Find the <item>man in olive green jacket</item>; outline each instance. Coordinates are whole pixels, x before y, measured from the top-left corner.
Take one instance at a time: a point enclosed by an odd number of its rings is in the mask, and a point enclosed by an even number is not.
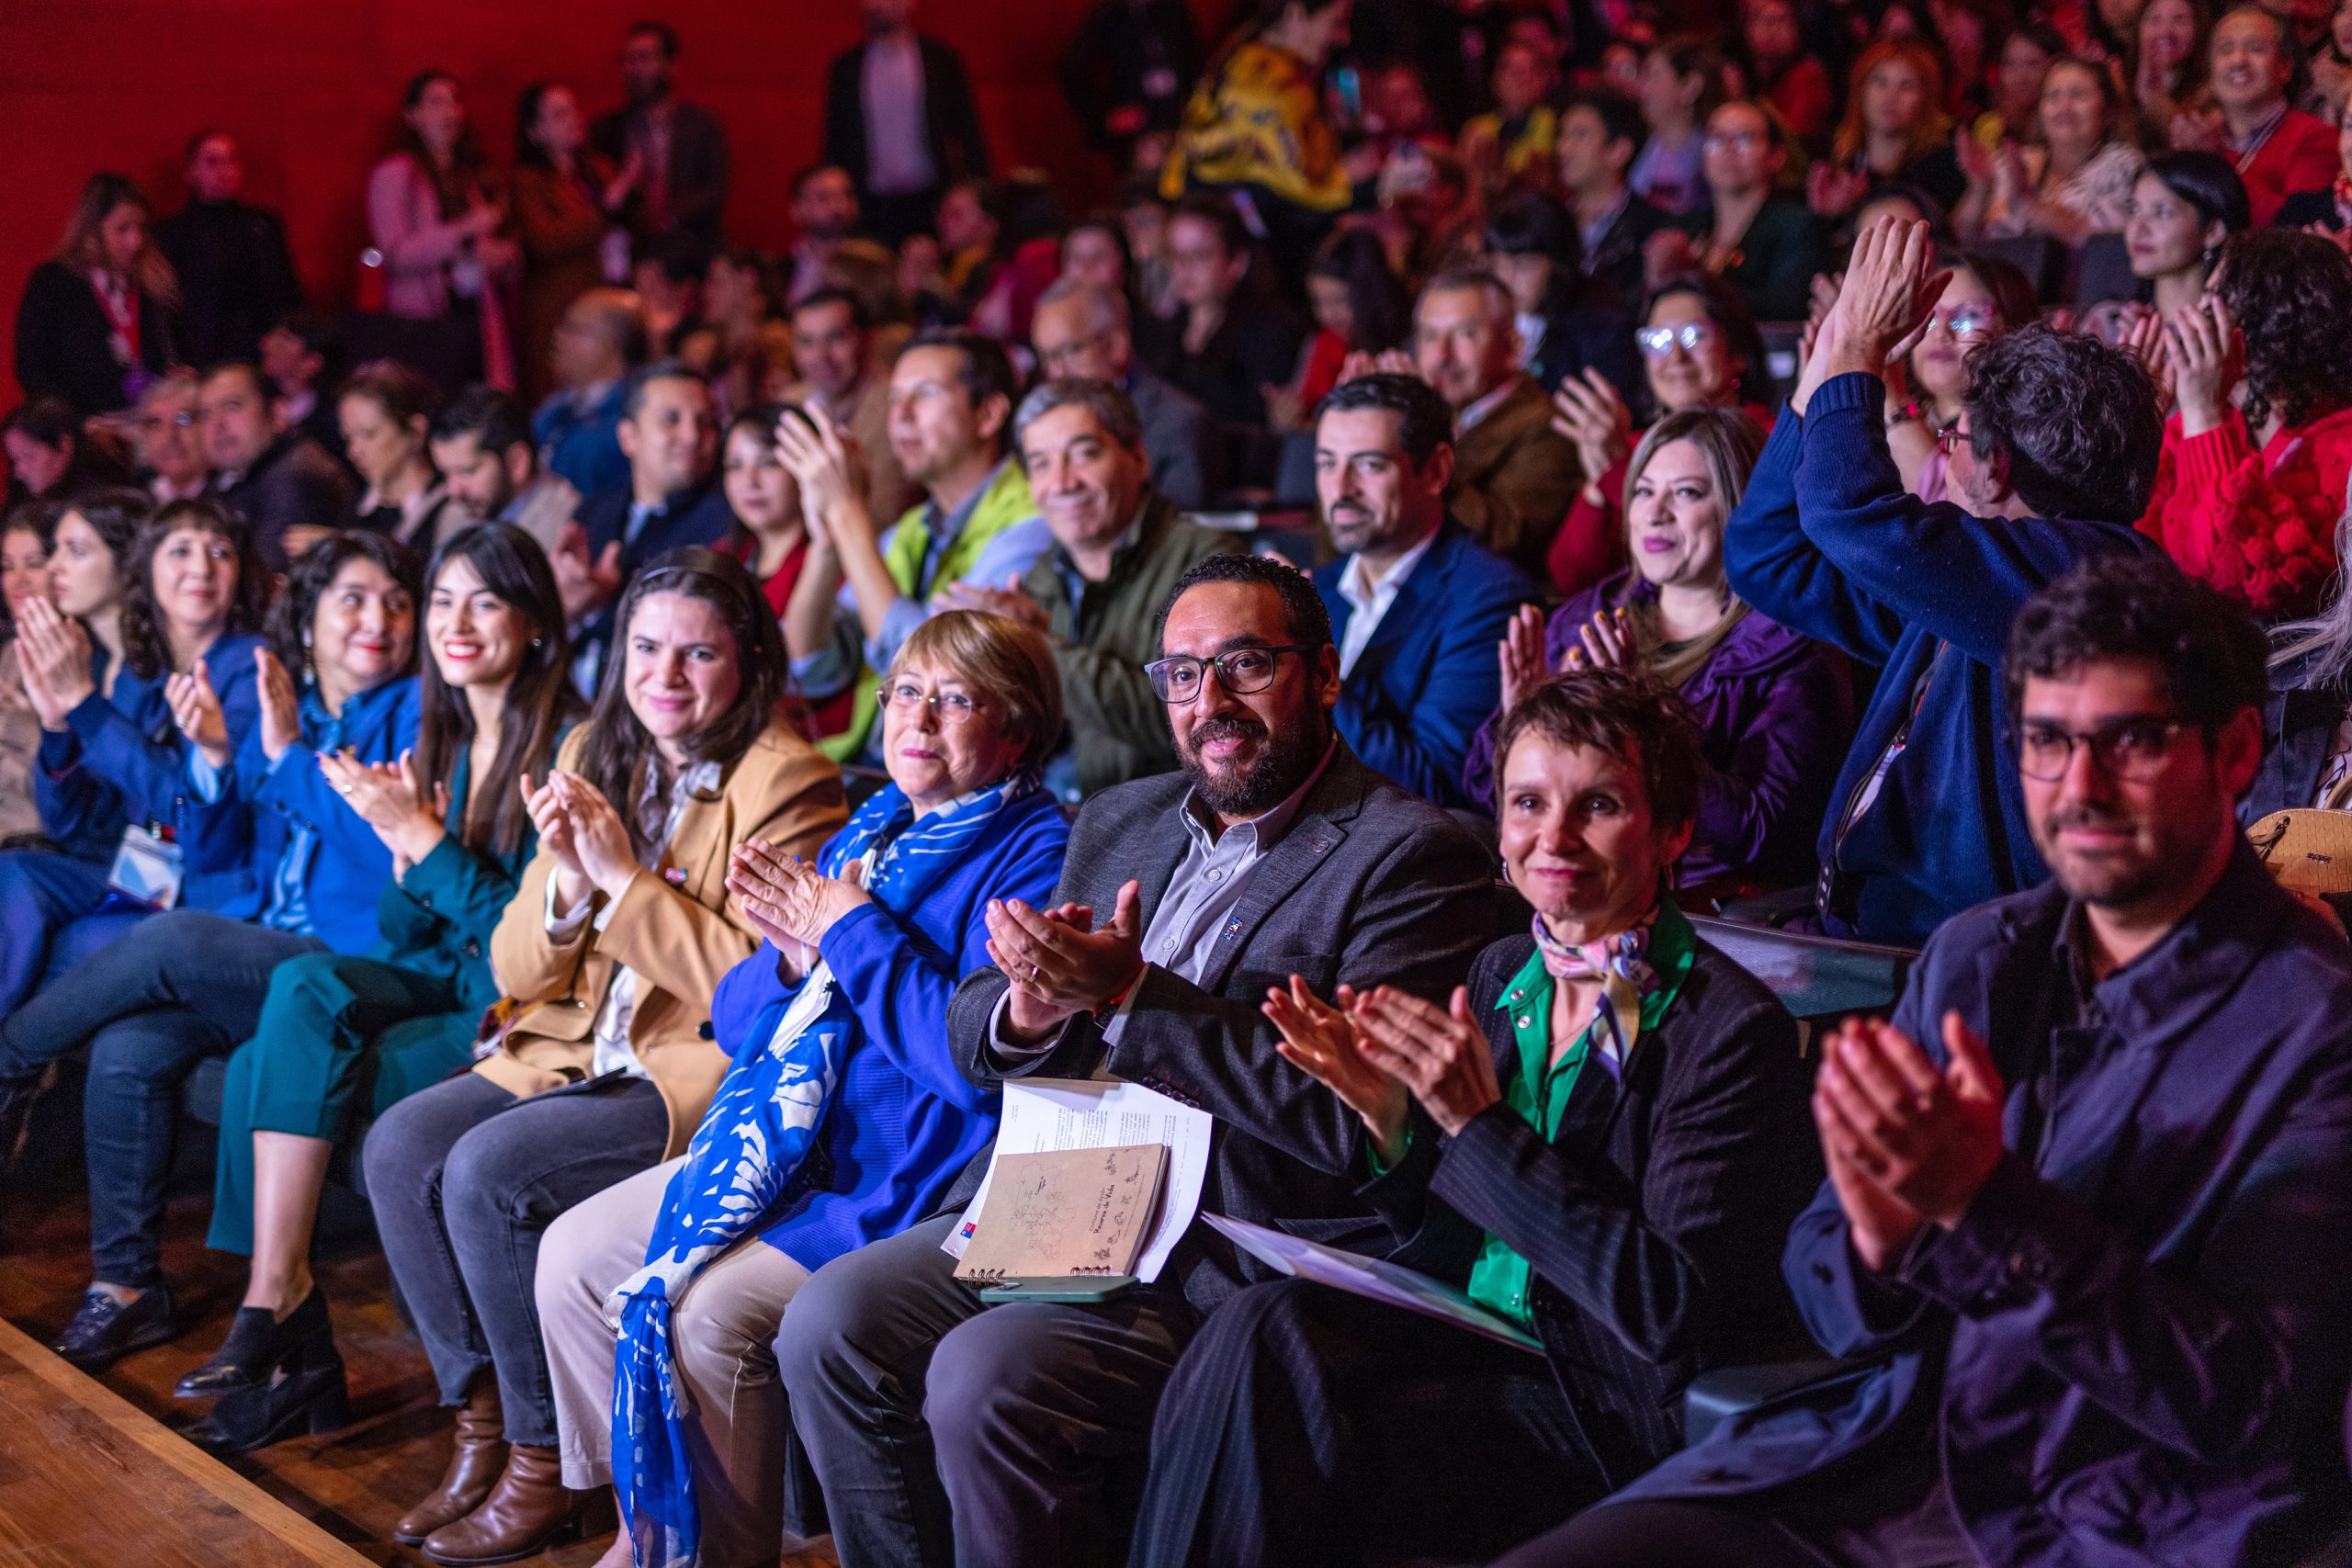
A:
[[[1193,523],[1148,484],[1149,461],[1135,405],[1124,391],[1105,381],[1062,378],[1033,389],[1014,416],[1014,444],[1037,506],[1055,540],[1011,592],[956,587],[955,602],[1021,618],[1046,632],[1054,645],[1069,729],[1069,742],[1048,769],[1049,781],[1065,799],[1080,798],[1111,785],[1175,768],[1177,762],[1165,710],[1142,667],[1159,654],[1157,617],[1176,580],[1205,556],[1240,551],[1239,538]]]

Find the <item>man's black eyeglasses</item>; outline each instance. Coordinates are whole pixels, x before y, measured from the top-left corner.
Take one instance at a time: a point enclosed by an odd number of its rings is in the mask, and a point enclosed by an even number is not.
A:
[[[2095,764],[2112,780],[2146,783],[2161,770],[2176,736],[2191,726],[2182,723],[2133,718],[2086,732],[2075,732],[2052,725],[2028,724],[2022,727],[2017,743],[2020,772],[2027,777],[2047,783],[2063,779],[2071,766],[2078,744],[2088,746]]]
[[[1171,656],[1146,664],[1145,671],[1157,694],[1165,704],[1179,705],[1193,701],[1199,694],[1206,671],[1214,667],[1218,683],[1228,693],[1238,695],[1253,694],[1268,688],[1275,678],[1279,655],[1310,652],[1305,646],[1288,646],[1238,649],[1207,660],[1188,656]]]

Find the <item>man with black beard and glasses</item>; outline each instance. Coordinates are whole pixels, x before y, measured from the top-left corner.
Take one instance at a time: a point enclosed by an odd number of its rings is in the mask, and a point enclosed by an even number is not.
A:
[[[1719,1428],[1604,1503],[1505,1559],[1504,1568],[1639,1568],[1922,1565],[2306,1562],[2313,1534],[2342,1520],[2340,1417],[2352,1369],[2352,1301],[2339,1277],[2352,1237],[2352,959],[2341,932],[2277,886],[2239,830],[2233,809],[2261,762],[2267,645],[2245,612],[2155,556],[2101,559],[2028,600],[2011,627],[2003,681],[2030,828],[2052,883],[1956,915],[1932,936],[1890,1022],[1852,1020],[1824,1043],[1813,1108],[1829,1179],[1789,1234],[1782,1270],[1822,1347],[1871,1366]]]
[[[989,910],[992,964],[965,979],[949,1008],[950,1044],[964,1073],[984,1086],[1031,1075],[1084,1077],[1099,1067],[1206,1110],[1216,1122],[1201,1209],[1369,1250],[1387,1242],[1359,1190],[1372,1177],[1361,1122],[1276,1051],[1277,1032],[1261,1010],[1272,988],[1299,976],[1319,994],[1386,983],[1437,1002],[1450,994],[1495,928],[1488,858],[1443,812],[1385,784],[1350,751],[1331,719],[1340,683],[1328,618],[1308,580],[1277,561],[1236,554],[1204,558],[1179,580],[1162,614],[1161,657],[1146,669],[1168,709],[1182,773],[1116,786],[1090,798],[1076,821],[1054,909],[1008,903]],[[983,1305],[940,1248],[969,1190],[940,1217],[821,1268],[796,1299],[775,1346],[797,1425],[822,1483],[843,1564],[1110,1564],[1122,1560],[1159,1393],[1201,1319],[1246,1282],[1233,1248],[1202,1226],[1187,1234],[1158,1280],[1102,1303]]]

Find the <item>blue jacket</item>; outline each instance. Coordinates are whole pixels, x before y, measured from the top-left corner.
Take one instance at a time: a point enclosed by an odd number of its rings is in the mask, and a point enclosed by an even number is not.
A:
[[[243,890],[219,910],[233,918],[254,919],[267,912],[279,864],[300,825],[316,836],[301,877],[312,933],[340,953],[365,955],[376,948],[380,934],[377,916],[379,896],[391,875],[391,855],[376,833],[328,784],[317,765],[319,751],[349,750],[362,762],[391,762],[413,745],[420,720],[417,680],[406,676],[348,699],[341,715],[330,718],[311,690],[304,693],[301,709],[301,739],[287,748],[273,765],[263,754],[257,723],[211,801],[190,799],[194,827],[189,858],[208,871],[240,874]]]
[[[1360,760],[1400,788],[1446,807],[1475,806],[1461,785],[1464,763],[1473,734],[1499,704],[1500,680],[1498,649],[1509,621],[1521,604],[1542,601],[1542,592],[1518,567],[1484,548],[1450,515],[1400,589],[1343,682],[1335,714],[1340,731]],[[1330,616],[1334,644],[1343,641],[1353,609],[1338,586],[1352,559],[1345,557],[1317,569],[1312,578]]]
[[[66,731],[42,733],[34,781],[36,800],[45,830],[78,858],[110,863],[127,824],[162,824],[185,842],[192,821],[186,771],[187,750],[164,695],[168,671],[148,680],[125,669],[118,677],[110,699],[95,692],[68,715]],[[257,635],[235,634],[219,637],[203,653],[209,679],[220,701],[232,747],[241,747],[254,727],[257,707],[253,650],[264,645]],[[191,868],[183,884],[182,903],[187,907],[213,908],[238,891],[238,881],[198,874]]]
[[[626,378],[620,378],[587,410],[579,409],[569,391],[556,391],[541,402],[532,420],[533,435],[545,468],[569,481],[583,496],[628,483],[630,465],[619,447],[616,432],[626,394]]]
[[[2343,1484],[2341,1416],[2352,1368],[2352,1294],[2343,1290],[2342,1260],[2352,1248],[2352,964],[2340,937],[2283,893],[2243,845],[2215,887],[2157,945],[2095,987],[2102,1026],[2055,1027],[2049,998],[2068,987],[2073,907],[2055,885],[1966,911],[1938,931],[1912,973],[1894,1021],[1941,1060],[1940,1016],[1955,1009],[1989,1045],[2007,1089],[2001,1161],[1955,1228],[1930,1227],[1884,1277],[1859,1269],[1836,1194],[1826,1184],[1790,1232],[1782,1269],[1813,1335],[1830,1351],[1877,1364],[1732,1421],[1627,1488],[1624,1497],[1752,1495],[1847,1462],[1848,1491],[1868,1495],[1873,1463],[1905,1443],[1939,1439],[1956,1514],[1988,1568],[2072,1568],[2304,1562],[2288,1542]]]
[[[765,1239],[810,1270],[865,1244],[893,1235],[933,1213],[959,1174],[994,1138],[1001,1100],[995,1089],[978,1087],[958,1071],[947,1043],[946,1008],[961,976],[989,965],[984,911],[989,899],[1018,897],[1041,908],[1052,903],[1070,829],[1050,791],[1038,790],[1013,805],[905,921],[868,902],[834,923],[820,942],[821,954],[856,1013],[864,1037],[848,1057],[806,1168],[820,1179],[794,1184],[762,1232]],[[711,1008],[715,1037],[738,1063],[764,1048],[799,987],[780,978],[776,948],[767,943],[721,978]]]
[[[1884,441],[1883,382],[1859,372],[1826,381],[1801,419],[1784,409],[1724,534],[1724,555],[1733,590],[1769,617],[1883,670],[1831,795],[1817,849],[1846,889],[1826,912],[1833,933],[1917,947],[1944,918],[1985,899],[2039,884],[2047,872],[2029,836],[1999,674],[2012,617],[2030,595],[2088,558],[2157,547],[2130,524],[2065,519],[1978,520],[1951,503],[1926,504],[1906,492]],[[1873,802],[1840,840],[1843,818],[1906,722],[1909,738]]]

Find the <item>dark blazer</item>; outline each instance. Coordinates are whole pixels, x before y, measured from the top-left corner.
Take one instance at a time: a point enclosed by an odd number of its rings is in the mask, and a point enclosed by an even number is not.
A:
[[[283,536],[296,525],[336,526],[346,523],[359,494],[348,470],[314,440],[296,428],[281,434],[238,480],[216,492],[223,507],[245,520],[265,563],[278,572],[288,569]]]
[[[1722,279],[1736,291],[1758,321],[1794,321],[1804,320],[1809,310],[1811,279],[1827,265],[1822,224],[1802,201],[1773,196],[1766,200],[1741,238],[1738,259],[1721,273]],[[1714,217],[1711,207],[1675,220],[1702,247],[1713,232]]]
[[[1269,988],[1296,973],[1321,997],[1342,982],[1362,987],[1385,983],[1437,1001],[1461,982],[1495,926],[1491,863],[1487,852],[1444,813],[1385,784],[1340,745],[1284,836],[1253,871],[1242,899],[1218,935],[1216,954],[1200,986],[1155,966],[1136,988],[1117,1045],[1106,1049],[1099,1028],[1085,1015],[1072,1020],[1052,1049],[1035,1057],[1002,1062],[988,1042],[990,1016],[1009,984],[994,966],[970,972],[949,1004],[948,1032],[959,1069],[983,1086],[1023,1076],[1085,1077],[1096,1066],[1208,1111],[1217,1120],[1200,1208],[1338,1245],[1387,1250],[1394,1237],[1361,1198],[1363,1125],[1329,1090],[1277,1055],[1276,1032],[1259,1010]],[[1115,787],[1088,800],[1076,820],[1056,898],[1111,910],[1125,880],[1140,880],[1139,916],[1147,930],[1189,844],[1179,814],[1192,784],[1177,773]],[[1274,1277],[1199,1224],[1179,1247],[1161,1280],[1205,1312],[1241,1286]]]
[[[88,279],[52,259],[37,265],[28,280],[15,323],[14,369],[21,392],[28,399],[49,394],[62,397],[85,416],[116,412],[130,405],[124,368],[115,361],[109,344],[111,326]],[[171,312],[142,292],[140,311],[140,360],[146,371],[159,375],[177,361]]]
[[[2239,820],[2246,826],[2276,811],[2312,807],[2342,721],[2352,709],[2352,690],[2340,681],[2328,685],[2306,685],[2309,659],[2272,671],[2272,692],[2264,707],[2265,755],[2260,770],[2238,808]]]
[[[1403,584],[1345,679],[1335,713],[1341,734],[1357,755],[1399,787],[1448,807],[1474,805],[1462,784],[1463,767],[1471,737],[1499,702],[1500,682],[1497,648],[1520,605],[1542,601],[1542,590],[1515,566],[1487,550],[1449,516]],[[1335,643],[1343,640],[1354,609],[1339,586],[1353,558],[1343,557],[1317,569],[1312,577],[1329,615]]]
[[[1198,355],[1188,353],[1183,344],[1187,310],[1163,321],[1147,318],[1137,322],[1136,350],[1152,369],[1227,425],[1257,428],[1267,422],[1262,388],[1288,384],[1296,369],[1299,352],[1307,332],[1298,318],[1278,300],[1238,301]]]
[[[624,543],[620,564],[625,574],[634,574],[644,563],[672,548],[686,546],[715,547],[730,535],[735,521],[716,474],[664,501],[662,510],[648,519],[635,540]],[[582,499],[575,515],[586,535],[592,560],[612,543],[624,537],[633,492],[626,483]]]
[[[205,367],[229,359],[254,360],[262,337],[287,312],[301,305],[301,294],[282,223],[276,213],[243,201],[196,202],[156,224],[155,242],[178,275],[182,294],[177,332],[179,354],[190,364]]]
[[[714,113],[700,106],[673,99],[671,109],[668,199],[672,231],[688,234],[714,249],[721,243],[723,210],[729,186],[729,150],[724,127]],[[627,160],[631,127],[642,111],[630,107],[608,112],[594,122],[590,136],[591,148],[617,166]],[[632,230],[640,239],[652,237],[640,191],[626,212]]]
[[[1223,445],[1215,421],[1202,404],[1138,361],[1131,365],[1124,384],[1140,420],[1152,487],[1181,509],[1204,508],[1223,488]]]
[[[2049,999],[2066,986],[2068,899],[2052,885],[1969,910],[1938,931],[1912,972],[1894,1021],[1941,1060],[1939,1018],[1953,1009],[1988,1043],[2007,1088],[2002,1159],[1956,1228],[1925,1235],[1886,1278],[1859,1270],[1835,1194],[1826,1185],[1792,1229],[1782,1266],[1810,1329],[1834,1354],[1879,1358],[1876,1367],[1731,1422],[1630,1488],[1633,1497],[1752,1495],[1851,1461],[1842,1472],[1867,1485],[1874,1441],[1930,1399],[1958,1517],[1989,1568],[2133,1563],[2251,1564],[2301,1561],[2291,1540],[2343,1484],[2342,1415],[2352,1358],[2352,1296],[2343,1289],[2341,1260],[2352,1247],[2352,961],[2340,936],[2277,887],[2249,849],[2239,848],[2221,881],[2158,945],[2096,987],[2105,1027],[2052,1030]],[[2022,1086],[2055,1075],[2046,1112]]]
[[[941,187],[965,178],[987,177],[990,165],[967,73],[955,49],[924,36],[918,40],[924,82],[924,123],[932,163]],[[824,161],[849,171],[863,199],[868,195],[868,149],[862,95],[862,72],[866,45],[862,44],[835,58],[829,70],[824,115]]]
[[[1777,1264],[1788,1226],[1821,1179],[1820,1156],[1807,1105],[1811,1078],[1793,1021],[1769,988],[1702,939],[1681,990],[1653,1032],[1641,1038],[1613,1092],[1596,1062],[1594,1085],[1579,1082],[1555,1143],[1500,1101],[1442,1143],[1423,1123],[1400,1166],[1367,1186],[1366,1194],[1410,1238],[1395,1258],[1461,1284],[1490,1232],[1528,1259],[1534,1273],[1529,1311],[1598,1473],[1614,1489],[1679,1448],[1681,1388],[1701,1371],[1782,1353],[1804,1336]],[[1532,935],[1507,936],[1482,952],[1468,980],[1473,1012],[1486,1029],[1500,1082],[1521,1071],[1505,987],[1534,953]]]
[[[1626,204],[1600,240],[1584,256],[1586,276],[1607,284],[1625,310],[1638,311],[1645,296],[1644,248],[1650,235],[1671,222],[1668,214],[1629,189]]]

